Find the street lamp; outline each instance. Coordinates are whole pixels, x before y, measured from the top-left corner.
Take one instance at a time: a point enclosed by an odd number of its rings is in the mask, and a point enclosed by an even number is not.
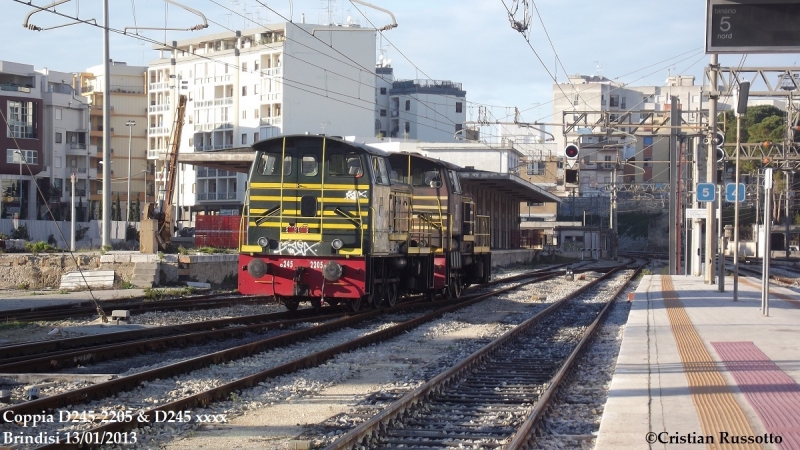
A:
[[[130,194],[131,172],[131,154],[132,134],[132,130],[136,123],[134,120],[128,120],[125,124],[129,131],[128,159],[128,168],[127,172],[128,176],[127,183],[127,190],[126,203],[127,207],[126,218],[126,229],[127,231],[127,226],[130,219],[130,213],[131,207]]]

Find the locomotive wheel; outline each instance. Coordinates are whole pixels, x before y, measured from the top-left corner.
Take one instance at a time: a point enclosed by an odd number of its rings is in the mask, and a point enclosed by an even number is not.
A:
[[[398,294],[397,283],[391,282],[385,289],[384,295],[384,299],[383,303],[389,307],[394,307],[397,302]]]
[[[426,301],[430,301],[431,302],[435,301],[437,294],[438,293],[434,290],[428,290],[427,292],[426,290],[425,297]]]
[[[373,307],[380,307],[384,305],[384,299],[385,291],[383,283],[377,283],[374,287],[372,292],[369,298],[369,303],[371,303]]]
[[[333,307],[337,306],[339,304],[339,300],[334,298],[328,298],[327,300],[326,298],[326,303]]]
[[[448,294],[449,298],[460,298],[463,292],[461,282],[457,279],[453,279],[447,290],[448,290]]]
[[[281,301],[288,311],[294,312],[298,310],[299,305],[299,301],[288,299],[283,299]]]
[[[363,303],[362,297],[360,297],[356,299],[352,299],[345,301],[345,304],[348,311],[354,313],[360,311]]]
[[[312,308],[316,311],[314,312],[319,312],[322,306],[322,300],[318,298],[312,298],[310,301]]]

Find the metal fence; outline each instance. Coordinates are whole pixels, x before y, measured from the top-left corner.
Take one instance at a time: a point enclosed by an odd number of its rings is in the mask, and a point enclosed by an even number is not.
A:
[[[241,216],[237,215],[197,215],[195,223],[195,247],[204,247],[225,248],[234,249],[238,248],[240,235],[239,229]]]

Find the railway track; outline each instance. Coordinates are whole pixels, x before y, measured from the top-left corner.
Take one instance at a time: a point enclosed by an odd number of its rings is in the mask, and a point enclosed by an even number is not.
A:
[[[51,410],[68,405],[77,405],[93,399],[101,399],[121,391],[130,391],[142,383],[158,379],[164,380],[202,367],[209,364],[222,364],[226,361],[244,357],[281,345],[289,345],[311,336],[329,333],[344,326],[352,326],[384,313],[384,311],[372,311],[367,313],[339,319],[304,330],[299,330],[266,340],[222,352],[195,358],[176,364],[150,370],[69,392],[16,405],[5,410],[13,409],[17,414],[28,412],[39,413],[43,410]],[[464,307],[496,293],[489,293],[460,300],[443,300],[435,303],[438,308],[434,311],[419,317],[403,321],[353,341],[312,353],[307,356],[249,376],[229,381],[200,393],[142,412],[153,418],[158,411],[178,411],[194,406],[203,405],[216,399],[227,398],[232,392],[252,386],[266,379],[308,367],[315,366],[340,353],[387,339],[452,310]],[[147,424],[111,423],[94,430],[105,431],[132,429]],[[408,304],[407,308],[429,308],[435,304],[419,302],[416,306]],[[526,282],[532,282],[564,273],[563,271],[532,279]],[[523,283],[505,289],[515,289]]]
[[[625,282],[611,289],[610,302],[581,302],[580,295],[586,291],[587,285],[571,296],[549,307],[447,371],[393,403],[380,413],[330,444],[326,449],[456,448],[524,448],[537,422],[546,408],[549,400],[569,370],[571,364],[587,342],[613,300],[640,270],[628,273]],[[597,280],[596,284],[606,284],[617,271],[612,271]],[[583,333],[574,333],[575,328],[583,329]],[[592,284],[593,290],[600,287]]]
[[[101,306],[108,312],[114,309],[123,309],[128,310],[132,313],[142,313],[150,311],[161,311],[210,309],[233,305],[248,304],[259,304],[273,302],[272,297],[260,296],[244,296],[237,294],[223,293],[225,294],[207,294],[171,299],[153,301],[145,297],[135,299],[113,300],[108,300],[101,302]],[[68,304],[0,311],[0,321],[7,322],[25,322],[58,320],[97,315],[97,309],[92,302],[81,302]]]

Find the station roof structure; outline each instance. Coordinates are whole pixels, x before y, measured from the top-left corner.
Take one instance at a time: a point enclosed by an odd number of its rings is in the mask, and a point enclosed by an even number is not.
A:
[[[529,182],[512,173],[500,173],[465,169],[459,171],[459,179],[465,187],[475,186],[482,190],[498,192],[517,198],[521,201],[536,202],[550,202],[561,203],[562,199],[541,186]]]

